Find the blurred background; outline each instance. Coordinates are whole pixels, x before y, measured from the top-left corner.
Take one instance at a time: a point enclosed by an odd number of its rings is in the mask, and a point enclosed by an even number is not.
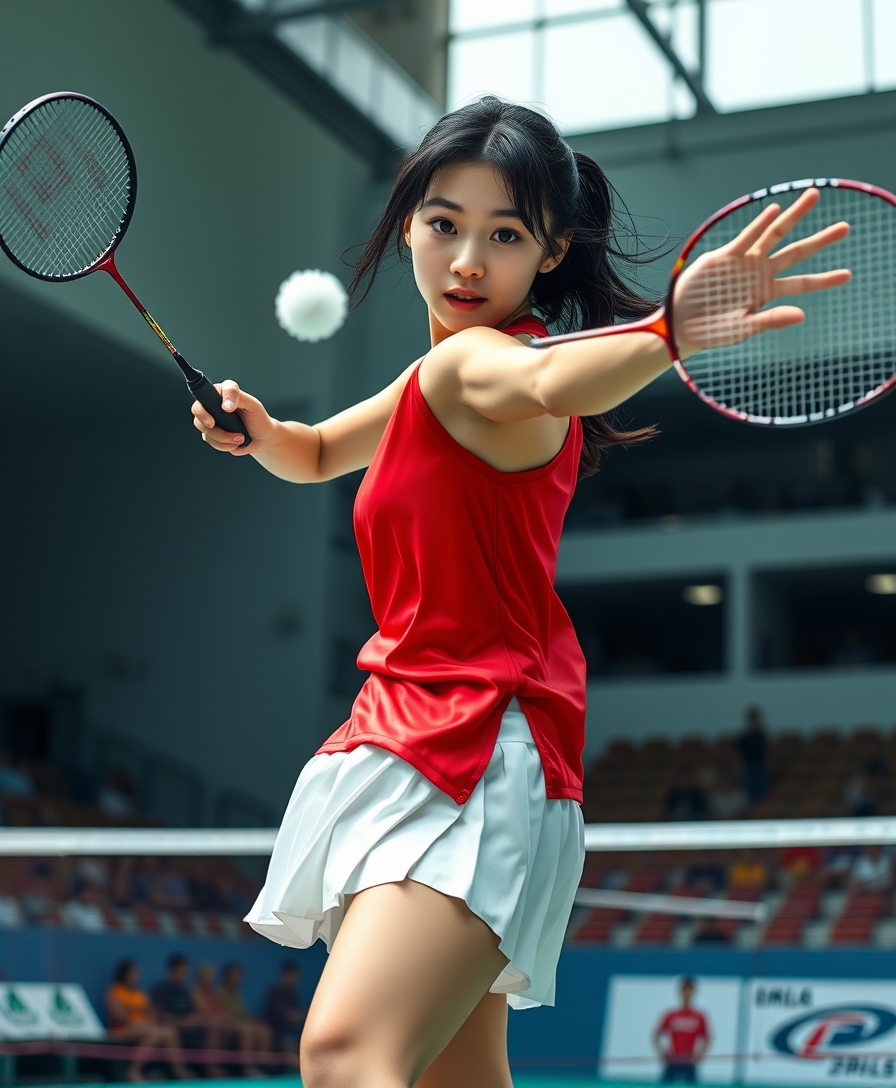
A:
[[[896,190],[896,4],[891,0],[98,0],[0,0],[0,115],[50,90],[75,89],[97,98],[120,120],[134,148],[140,181],[135,216],[118,256],[122,271],[188,359],[216,380],[232,376],[278,416],[314,422],[379,389],[428,348],[426,311],[407,272],[395,266],[331,341],[298,345],[275,324],[272,302],[279,283],[297,268],[326,268],[347,283],[351,253],[375,222],[401,155],[441,113],[488,91],[546,110],[608,173],[645,244],[671,253],[710,212],[744,192],[798,177],[850,176]],[[362,679],[354,658],[373,628],[350,523],[358,474],[311,489],[284,484],[251,461],[214,456],[193,432],[184,382],[125,298],[102,276],[51,286],[0,262],[0,339],[3,361],[3,606],[0,610],[0,817],[12,826],[270,827],[278,822],[301,765],[347,716]],[[896,398],[823,427],[770,432],[725,421],[703,406],[671,372],[619,410],[622,423],[660,427],[657,441],[615,454],[578,491],[567,520],[556,581],[589,661],[586,822],[896,815]],[[764,921],[709,923],[668,914],[577,908],[561,968],[560,1008],[526,1014],[532,1028],[512,1025],[512,1051],[519,1066],[580,1072],[621,1043],[612,1019],[632,996],[611,980],[625,975],[885,979],[896,972],[896,916],[888,852],[887,850],[589,854],[585,887],[735,898],[766,905]],[[138,958],[147,986],[161,979],[174,951],[216,967],[239,960],[254,1016],[279,975],[281,950],[246,935],[240,921],[264,875],[260,859],[0,859],[0,969],[10,981],[80,982],[102,1017],[116,963]],[[321,947],[301,955],[300,1003],[308,1005]],[[716,1084],[763,1076],[734,1061],[702,1076]],[[644,288],[661,293],[672,255],[645,268]],[[650,1080],[641,1065],[612,1076]],[[563,987],[580,998],[563,1014]]]

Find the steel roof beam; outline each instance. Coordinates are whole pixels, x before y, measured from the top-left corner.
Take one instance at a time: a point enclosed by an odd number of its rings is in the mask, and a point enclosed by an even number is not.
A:
[[[648,4],[643,0],[626,0],[628,7],[641,23],[677,73],[687,86],[697,101],[698,113],[716,114],[718,112],[706,93],[702,81],[702,71],[698,77],[687,68],[672,45],[669,37],[662,33],[650,17]],[[703,11],[701,11],[701,24],[703,24]]]

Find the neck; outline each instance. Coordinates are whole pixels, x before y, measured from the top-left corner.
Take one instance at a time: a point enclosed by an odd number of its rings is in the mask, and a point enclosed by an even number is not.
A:
[[[431,346],[435,347],[440,343],[454,335],[454,331],[444,326],[430,308],[428,312]],[[531,314],[531,307],[527,298],[508,316],[495,327],[501,329],[508,327],[522,316]]]

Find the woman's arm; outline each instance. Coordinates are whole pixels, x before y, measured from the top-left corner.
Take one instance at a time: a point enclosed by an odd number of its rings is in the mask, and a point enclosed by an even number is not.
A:
[[[415,362],[387,387],[371,397],[314,426],[294,421],[279,421],[269,415],[260,401],[239,388],[234,381],[226,381],[219,386],[225,411],[239,411],[253,441],[247,450],[241,449],[242,437],[215,427],[212,417],[196,402],[193,406],[194,425],[213,448],[239,456],[251,455],[272,474],[290,482],[301,483],[322,482],[368,466],[410,375],[417,363]]]
[[[493,329],[473,328],[453,335],[436,347],[426,359],[426,396],[437,403],[445,397],[460,402],[494,422],[515,422],[543,415],[559,417],[599,414],[611,410],[653,381],[672,365],[664,340],[650,333],[632,332],[605,338],[576,341],[536,351]]]

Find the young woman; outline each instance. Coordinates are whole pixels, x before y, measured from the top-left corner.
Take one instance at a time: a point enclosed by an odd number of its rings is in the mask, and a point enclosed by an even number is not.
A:
[[[253,441],[246,451],[196,404],[194,424],[214,449],[252,457],[277,476],[295,482],[318,482],[369,466],[355,501],[355,529],[378,630],[361,651],[358,666],[370,673],[346,722],[304,768],[286,813],[264,888],[247,920],[282,945],[306,946],[321,936],[331,952],[306,1020],[301,1046],[302,1075],[308,1088],[507,1087],[506,1009],[553,1003],[555,968],[583,861],[581,799],[586,670],[574,632],[552,586],[562,521],[578,478],[595,471],[603,448],[648,437],[650,431],[618,432],[602,417],[670,367],[663,341],[642,331],[535,351],[526,344],[546,327],[596,326],[648,313],[654,306],[627,286],[618,269],[625,258],[614,243],[611,189],[596,163],[568,147],[548,119],[490,96],[442,118],[404,162],[379,224],[358,263],[352,291],[370,283],[390,247],[410,250],[417,284],[429,311],[431,350],[380,393],[315,426],[275,420],[232,380],[221,385],[225,409],[240,412]],[[719,320],[705,321],[700,288],[707,267],[731,260],[756,272],[749,312],[798,286],[775,278],[785,268],[844,234],[840,225],[771,258],[768,254],[818,197],[811,191],[785,214],[770,208],[727,250],[707,255],[679,287],[676,330],[683,351],[698,351]],[[793,307],[748,316],[749,333],[802,318]],[[802,290],[835,286],[849,274],[831,273],[798,280]]]

